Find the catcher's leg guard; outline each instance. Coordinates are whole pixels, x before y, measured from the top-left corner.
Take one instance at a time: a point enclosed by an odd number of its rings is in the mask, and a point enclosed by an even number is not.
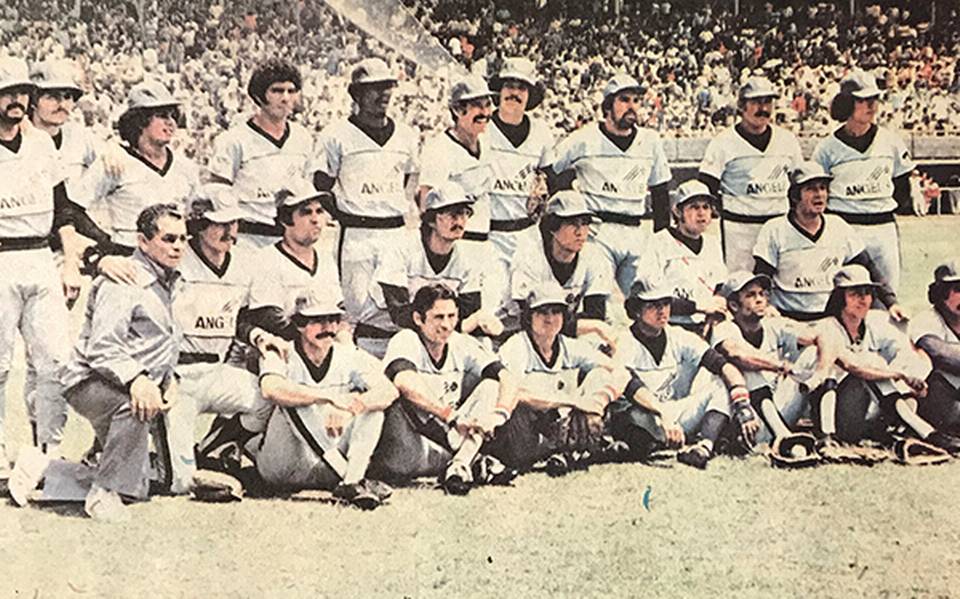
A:
[[[664,433],[654,414],[640,407],[630,400],[618,399],[610,404],[608,411],[609,418],[608,423],[609,432],[614,439],[626,443],[630,448],[632,455],[635,459],[646,459],[657,444],[665,443]]]

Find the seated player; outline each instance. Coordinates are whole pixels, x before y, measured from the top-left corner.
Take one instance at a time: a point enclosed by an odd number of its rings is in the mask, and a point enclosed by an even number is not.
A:
[[[784,315],[798,320],[809,321],[821,318],[832,288],[832,278],[840,268],[848,264],[859,264],[875,272],[874,267],[857,232],[840,217],[832,214],[825,214],[831,178],[817,163],[803,162],[791,174],[788,192],[790,211],[786,216],[774,218],[762,226],[753,251],[755,260],[754,273],[769,275],[773,282],[771,297],[772,304]],[[877,288],[879,298],[890,310],[891,315],[900,321],[904,316],[893,292],[885,285]],[[875,273],[872,280],[883,283]]]
[[[871,309],[877,286],[870,278],[868,271],[860,265],[850,265],[840,270],[834,277],[834,289],[828,301],[826,311],[829,316],[817,324],[823,347],[834,353],[837,367],[834,386],[828,381],[815,396],[819,410],[819,424],[823,437],[820,446],[828,451],[839,443],[857,443],[864,439],[887,443],[891,441],[891,428],[905,426],[906,432],[952,454],[960,453],[960,439],[936,429],[917,413],[917,405],[927,393],[926,379],[931,365],[912,345],[907,336],[892,325],[887,312]],[[805,366],[806,356],[800,356],[798,367]]]
[[[566,474],[572,462],[582,453],[593,453],[603,448],[599,445],[606,406],[621,394],[627,381],[626,370],[613,368],[609,358],[584,340],[569,337],[561,333],[567,313],[566,293],[558,284],[547,282],[534,288],[524,303],[524,313],[521,318],[522,330],[508,339],[500,349],[499,356],[505,367],[519,379],[518,405],[509,421],[497,431],[490,451],[508,466],[527,471],[535,462],[546,459],[547,473],[556,476]],[[563,433],[579,427],[583,433],[578,439]]]
[[[926,379],[928,391],[927,396],[918,404],[918,413],[938,429],[954,434],[960,434],[960,277],[955,261],[939,265],[934,272],[934,280],[928,287],[928,297],[931,307],[914,318],[910,324],[910,335],[916,345],[928,355],[934,368]]]
[[[623,396],[609,406],[609,428],[614,438],[627,444],[636,457],[644,460],[657,446],[679,447],[678,461],[702,469],[714,455],[717,442],[733,415],[744,443],[752,445],[760,424],[750,404],[749,394],[740,371],[696,334],[668,324],[671,312],[672,290],[664,286],[657,287],[645,279],[635,282],[625,303],[626,313],[634,322],[618,341],[617,358],[632,376]]]
[[[681,184],[670,198],[671,212],[676,225],[653,234],[651,238],[640,269],[642,278],[655,279],[661,278],[664,285],[673,291],[670,323],[701,335],[715,322],[722,320],[725,312],[725,301],[716,292],[726,277],[727,273],[718,237],[703,235],[712,223],[717,201],[705,184],[694,179]]]
[[[461,495],[468,493],[472,484],[483,482],[506,482],[512,475],[499,464],[491,464],[491,458],[477,459],[486,437],[509,419],[516,402],[516,384],[499,360],[477,340],[455,330],[458,319],[457,295],[443,284],[431,284],[418,289],[412,301],[414,330],[404,329],[391,339],[384,362],[386,373],[400,392],[401,398],[387,410],[382,437],[373,461],[372,471],[385,480],[404,481],[425,476],[438,476],[446,493]],[[486,481],[474,476],[474,464],[488,473],[503,474]]]
[[[351,344],[338,343],[335,339],[343,314],[338,287],[332,287],[333,291],[321,295],[311,294],[299,299],[292,319],[298,335],[286,363],[272,352],[261,363],[260,385],[263,396],[277,406],[270,418],[257,459],[258,471],[268,485],[284,489],[332,489],[333,495],[362,509],[375,509],[391,495],[391,489],[383,483],[365,478],[372,454],[379,440],[384,420],[384,410],[397,398],[397,392],[384,375],[379,361]]]

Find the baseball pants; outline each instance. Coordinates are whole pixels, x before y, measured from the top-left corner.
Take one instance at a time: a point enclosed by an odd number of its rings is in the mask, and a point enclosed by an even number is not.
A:
[[[724,219],[721,223],[721,229],[724,258],[725,263],[729,272],[742,270],[753,273],[754,261],[754,248],[763,223],[743,223]]]
[[[663,401],[659,405],[662,415],[662,419],[665,425],[675,422],[682,428],[687,439],[692,439],[699,431],[703,418],[708,411],[714,411],[730,416],[730,405],[729,394],[721,378],[708,371],[701,371],[695,378],[689,395],[679,399]]]
[[[60,381],[60,371],[68,350],[64,342],[69,330],[68,316],[59,275],[50,250],[45,248],[0,253],[0,450],[4,447],[4,427],[6,384],[11,369],[16,332],[20,332],[35,372],[35,382],[29,396],[25,396],[28,414],[36,416],[38,444],[59,444],[67,416],[67,410]]]
[[[384,422],[384,411],[364,412],[351,419],[339,437],[329,435],[325,426],[327,414],[334,409],[327,403],[294,408],[278,406],[269,421],[263,443],[258,454],[257,467],[265,482],[275,487],[289,489],[332,489],[341,481],[356,482],[365,477],[373,453],[380,438]]]
[[[895,293],[898,292],[901,268],[899,232],[896,222],[869,225],[851,224],[852,227],[862,239],[867,253],[873,262],[879,274],[889,285]]]
[[[394,251],[403,243],[409,233],[406,228],[378,229],[351,227],[347,226],[340,229],[337,259],[341,280],[345,310],[351,323],[355,324],[361,319],[364,306],[371,294],[372,287],[378,285],[373,276],[387,252]]]
[[[609,265],[611,274],[625,298],[628,295],[631,287],[636,278],[640,260],[652,227],[652,221],[646,221],[637,227],[621,224],[604,222],[594,225],[591,238],[600,248],[600,253]]]

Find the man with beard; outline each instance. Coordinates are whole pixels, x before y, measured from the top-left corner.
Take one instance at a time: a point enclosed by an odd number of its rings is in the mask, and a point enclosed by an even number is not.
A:
[[[802,162],[790,175],[791,184],[788,193],[792,208],[787,216],[774,218],[763,225],[754,248],[754,272],[770,277],[773,282],[772,303],[782,314],[798,320],[807,321],[821,318],[833,286],[832,277],[846,264],[859,264],[875,271],[857,232],[841,218],[835,215],[825,214],[829,186],[831,178],[820,165],[812,162]],[[888,306],[892,316],[902,315],[894,293],[884,286],[877,289],[880,300]],[[878,273],[873,280],[880,281]]]
[[[7,379],[11,369],[16,333],[20,333],[36,373],[34,392],[24,397],[29,410],[36,418],[35,442],[38,454],[53,455],[57,454],[67,414],[60,382],[60,369],[66,358],[62,334],[68,330],[68,317],[64,297],[66,289],[79,275],[67,266],[62,279],[49,248],[49,236],[66,224],[55,211],[55,187],[62,179],[55,147],[48,133],[23,126],[33,88],[25,61],[4,57],[0,62],[0,471],[7,471],[3,430],[3,417]]]
[[[240,223],[240,245],[258,248],[275,243],[282,236],[282,229],[275,221],[274,195],[282,188],[301,185],[308,177],[308,162],[312,149],[313,138],[305,128],[290,119],[300,100],[302,82],[299,70],[285,60],[272,58],[255,67],[246,90],[257,106],[257,112],[245,122],[236,124],[216,138],[209,168],[214,181],[231,186],[239,205],[246,212]]]
[[[586,126],[572,133],[558,144],[552,159],[551,190],[566,186],[575,178],[588,206],[601,221],[593,235],[622,293],[626,295],[636,277],[638,261],[644,247],[645,235],[640,227],[642,221],[650,216],[647,206],[647,193],[651,196],[653,217],[657,231],[669,224],[668,192],[667,188],[671,175],[661,138],[655,131],[637,126],[643,91],[639,82],[630,75],[618,74],[609,81],[604,90],[602,105],[604,120],[595,126]]]
[[[398,123],[387,114],[398,81],[380,58],[368,58],[354,66],[348,91],[355,106],[351,116],[331,124],[322,130],[317,142],[312,169],[315,188],[333,192],[336,202],[333,216],[341,226],[337,257],[347,317],[353,325],[365,321],[383,300],[373,275],[405,237],[404,217],[415,204],[414,196],[419,135],[406,125]]]
[[[768,79],[761,77],[751,77],[739,89],[737,106],[741,116],[740,122],[718,134],[707,146],[699,170],[699,177],[709,188],[712,194],[720,197],[722,207],[721,230],[724,260],[729,271],[753,269],[752,251],[762,224],[774,217],[786,214],[788,209],[787,190],[789,185],[788,174],[803,158],[798,140],[792,132],[771,124],[774,100],[780,96]]]

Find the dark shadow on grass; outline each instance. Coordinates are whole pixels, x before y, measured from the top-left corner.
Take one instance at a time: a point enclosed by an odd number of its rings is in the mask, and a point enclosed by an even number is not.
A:
[[[83,502],[74,502],[46,501],[41,503],[31,503],[31,506],[35,509],[54,513],[60,516],[71,518],[89,519],[85,512]]]

